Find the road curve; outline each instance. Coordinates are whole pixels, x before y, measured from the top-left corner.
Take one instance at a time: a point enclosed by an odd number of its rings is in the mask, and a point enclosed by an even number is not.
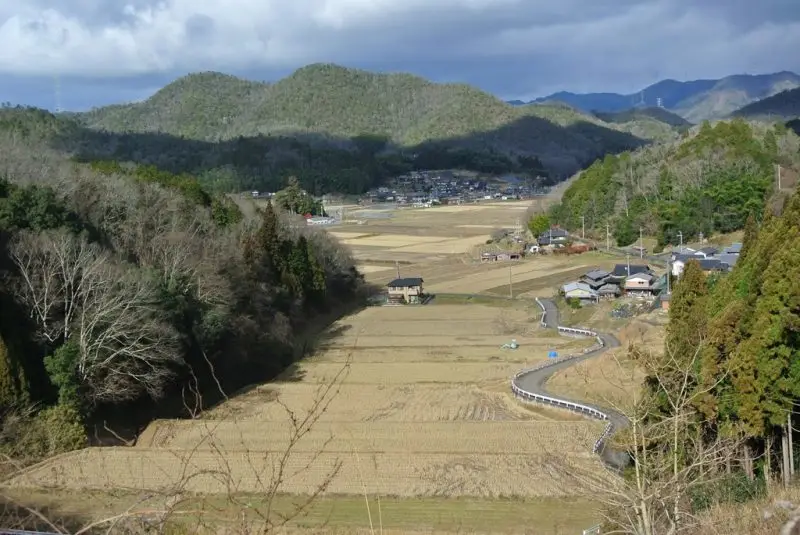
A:
[[[596,333],[603,342],[603,346],[595,350],[569,360],[559,361],[547,366],[532,370],[517,377],[513,380],[517,387],[529,393],[546,396],[566,402],[577,403],[596,410],[607,415],[609,423],[613,426],[610,431],[616,431],[628,425],[628,420],[624,415],[615,410],[584,401],[571,399],[566,397],[549,394],[545,388],[546,382],[556,373],[580,362],[597,356],[611,348],[621,346],[619,341],[614,335],[603,333]],[[608,465],[616,469],[624,468],[628,463],[629,459],[626,453],[615,451],[607,446],[603,440],[598,453]],[[540,298],[539,301],[544,309],[544,322],[547,328],[558,330],[559,313],[555,303],[549,299]],[[609,435],[604,434],[603,438],[607,439]]]

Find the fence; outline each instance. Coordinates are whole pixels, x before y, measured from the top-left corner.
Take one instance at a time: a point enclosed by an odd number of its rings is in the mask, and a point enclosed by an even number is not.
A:
[[[602,350],[605,346],[603,339],[593,330],[565,327],[558,325],[557,329],[559,333],[564,335],[592,337],[596,338],[597,344],[583,350],[581,354],[575,354],[548,360],[534,367],[523,370],[514,375],[511,382],[512,391],[514,395],[526,402],[533,403],[540,403],[568,410],[603,421],[608,421],[608,424],[601,435],[596,441],[593,447],[593,453],[600,453],[605,442],[613,432],[614,428],[607,414],[593,407],[553,397],[526,391],[516,385],[517,380],[524,375],[564,362],[572,360],[590,353]],[[547,327],[546,316],[546,308],[539,298],[535,298],[536,302],[542,308],[542,315],[540,323],[543,327]]]

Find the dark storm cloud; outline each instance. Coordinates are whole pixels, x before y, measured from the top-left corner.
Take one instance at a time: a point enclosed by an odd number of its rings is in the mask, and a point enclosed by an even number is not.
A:
[[[275,0],[186,0],[115,2],[107,0],[34,0],[19,7],[0,6],[0,72],[7,77],[0,93],[1,99],[47,105],[52,101],[52,74],[61,74],[63,101],[73,108],[141,98],[168,80],[193,70],[219,70],[258,79],[275,79],[306,63],[324,61],[383,71],[410,71],[438,81],[464,81],[507,98],[528,98],[559,90],[630,92],[663,78],[691,79],[721,77],[730,74],[800,70],[800,0],[460,0],[297,0],[291,3]]]

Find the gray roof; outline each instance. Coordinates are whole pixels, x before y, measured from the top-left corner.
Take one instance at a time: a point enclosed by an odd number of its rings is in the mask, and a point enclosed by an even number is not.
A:
[[[596,294],[595,290],[586,284],[581,282],[571,282],[562,286],[562,292],[566,293],[577,290],[585,291],[591,294]]]
[[[596,291],[601,294],[606,294],[610,293],[617,294],[621,292],[620,287],[614,284],[605,284]]]
[[[703,247],[705,248],[701,248],[698,252],[703,253],[708,256],[714,255],[718,253],[719,252],[717,248],[713,247]]]
[[[387,284],[388,287],[408,287],[419,286],[423,283],[423,279],[419,277],[412,277],[408,278],[399,278],[394,280]]]
[[[723,250],[723,254],[733,254],[735,255],[740,253],[742,249],[743,245],[742,243],[734,243],[727,247]]]
[[[685,247],[680,247],[672,251],[673,255],[689,255],[693,254],[697,251],[696,250],[691,248]]]
[[[610,275],[608,271],[597,269],[589,271],[585,275],[585,277],[596,281],[600,280]]]
[[[737,262],[739,258],[739,254],[724,253],[715,256],[714,258],[718,260],[722,263],[726,264],[732,268]]]

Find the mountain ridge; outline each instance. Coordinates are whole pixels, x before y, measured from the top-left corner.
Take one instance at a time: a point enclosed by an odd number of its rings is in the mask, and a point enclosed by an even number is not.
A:
[[[382,74],[325,63],[316,63],[301,68],[273,83],[255,82],[220,73],[209,72],[190,74],[172,82],[145,101],[93,109],[76,115],[87,127],[114,132],[157,132],[206,141],[217,141],[256,136],[315,136],[319,142],[347,146],[357,137],[367,135],[384,139],[389,147],[410,148],[431,142],[504,154],[539,158],[547,168],[557,173],[568,174],[603,154],[634,148],[648,142],[630,132],[640,127],[636,124],[606,123],[592,115],[561,105],[512,106],[483,91],[468,85],[456,83],[438,84],[412,74]],[[673,133],[669,124],[651,123],[644,131],[658,137],[670,137]]]
[[[768,74],[734,74],[718,79],[704,79],[685,81],[670,79],[661,80],[635,93],[625,94],[603,92],[582,94],[563,91],[535,99],[530,103],[559,100],[585,112],[615,113],[641,107],[656,107],[660,103],[662,107],[694,123],[726,117],[740,108],[758,100],[770,97],[782,91],[800,86],[800,75],[787,70]]]

